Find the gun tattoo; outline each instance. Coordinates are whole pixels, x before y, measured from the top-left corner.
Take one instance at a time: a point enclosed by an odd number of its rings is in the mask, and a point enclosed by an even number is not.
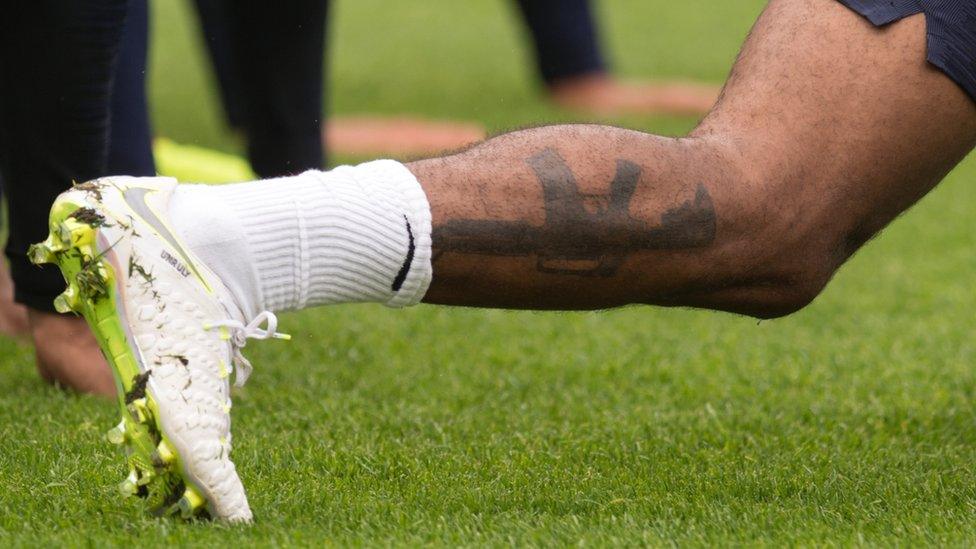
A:
[[[526,160],[542,185],[546,220],[541,227],[524,222],[468,219],[451,220],[434,229],[435,261],[446,252],[500,256],[537,256],[537,270],[544,273],[607,277],[614,275],[627,257],[634,252],[650,250],[674,250],[706,247],[714,241],[716,232],[716,215],[710,194],[704,185],[698,185],[694,199],[664,211],[658,224],[653,226],[630,215],[629,208],[642,173],[638,164],[625,160],[617,160],[616,173],[607,195],[588,195],[581,192],[575,176],[563,158],[554,149],[548,148]]]

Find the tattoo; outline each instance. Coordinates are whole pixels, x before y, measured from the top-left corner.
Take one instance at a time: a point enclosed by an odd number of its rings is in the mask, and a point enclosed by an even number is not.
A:
[[[705,247],[714,242],[716,230],[716,215],[709,191],[699,184],[694,199],[663,212],[659,225],[653,226],[630,216],[629,208],[642,172],[638,164],[618,159],[616,173],[607,195],[588,195],[580,192],[577,180],[565,161],[555,150],[548,148],[527,160],[542,185],[546,220],[541,227],[524,222],[466,219],[452,220],[434,229],[433,240],[437,248],[437,257],[446,252],[502,256],[538,256],[537,271],[548,273],[607,277],[612,276],[631,253],[644,250],[683,249]],[[588,212],[586,204],[595,205]]]

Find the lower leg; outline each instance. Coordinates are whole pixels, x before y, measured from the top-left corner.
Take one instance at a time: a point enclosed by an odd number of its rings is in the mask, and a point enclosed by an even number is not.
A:
[[[201,27],[202,37],[210,59],[227,124],[236,131],[243,128],[244,108],[240,78],[241,69],[237,66],[239,60],[234,49],[234,43],[232,23],[232,17],[234,6],[232,0],[195,0],[196,14]]]
[[[602,127],[551,127],[505,135],[458,155],[411,164],[430,198],[433,215],[434,276],[427,301],[449,304],[560,308],[601,307],[633,303],[708,307],[765,316],[787,313],[810,301],[845,259],[892,219],[916,202],[971,150],[976,139],[976,109],[971,98],[948,77],[925,62],[925,20],[918,16],[878,30],[838,3],[829,0],[781,1],[773,1],[756,25],[738,60],[721,102],[689,138],[676,140]]]
[[[29,309],[30,335],[35,343],[35,355],[40,375],[46,381],[77,391],[111,397],[116,395],[115,381],[88,326],[81,317],[33,309]]]

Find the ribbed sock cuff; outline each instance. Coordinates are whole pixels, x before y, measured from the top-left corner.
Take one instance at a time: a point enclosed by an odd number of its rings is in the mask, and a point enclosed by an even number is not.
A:
[[[431,280],[431,221],[429,205],[420,184],[406,167],[396,161],[382,160],[353,167],[344,166],[328,172],[309,171],[297,176],[221,187],[219,192],[225,202],[236,214],[243,229],[265,303],[259,309],[278,310],[299,309],[315,305],[348,302],[381,302],[393,307],[408,306],[420,302]]]
[[[432,245],[431,241],[432,221],[429,203],[425,193],[414,175],[401,163],[390,160],[379,160],[357,166],[356,170],[361,182],[371,186],[380,186],[380,182],[390,186],[392,197],[397,197],[404,216],[408,242],[407,252],[390,288],[395,292],[385,304],[391,307],[402,307],[414,305],[420,302],[428,289],[432,276]]]

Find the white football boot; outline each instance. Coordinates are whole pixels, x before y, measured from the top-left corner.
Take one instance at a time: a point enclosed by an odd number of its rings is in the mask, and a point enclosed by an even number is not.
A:
[[[262,313],[248,324],[221,280],[180,241],[167,221],[168,201],[178,182],[170,178],[109,177],[77,185],[57,198],[50,213],[50,234],[46,241],[33,246],[29,255],[35,263],[57,263],[69,286],[54,302],[58,311],[80,313],[87,320],[115,374],[123,420],[108,435],[109,440],[125,448],[130,474],[120,487],[124,494],[145,496],[151,509],[159,515],[176,514],[188,518],[205,515],[232,522],[249,522],[252,518],[245,491],[231,459],[230,376],[243,385],[251,368],[240,352],[247,338],[287,337],[275,333],[276,319],[272,313]]]

